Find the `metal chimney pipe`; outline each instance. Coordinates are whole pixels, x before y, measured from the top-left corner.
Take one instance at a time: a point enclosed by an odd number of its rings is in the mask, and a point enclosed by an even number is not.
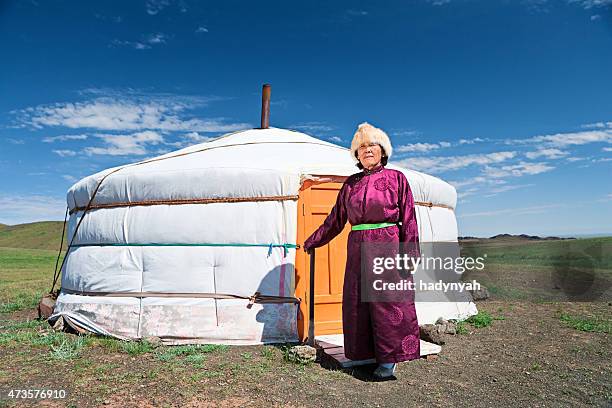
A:
[[[262,100],[261,123],[261,129],[265,129],[269,128],[270,107],[271,91],[271,84],[264,84],[262,92]]]

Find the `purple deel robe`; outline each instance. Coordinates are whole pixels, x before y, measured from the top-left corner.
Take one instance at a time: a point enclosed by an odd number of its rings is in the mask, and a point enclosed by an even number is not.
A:
[[[333,209],[324,222],[304,243],[305,250],[325,245],[342,231],[347,221],[352,225],[368,223],[392,222],[401,224],[378,229],[362,230],[351,230],[348,237],[347,256],[343,289],[342,311],[345,355],[352,360],[362,360],[374,358],[380,363],[392,363],[420,358],[419,328],[414,302],[414,292],[399,301],[388,301],[366,302],[362,301],[361,282],[361,242],[378,242],[395,243],[404,242],[405,253],[415,257],[421,256],[418,247],[419,238],[413,196],[408,182],[403,172],[379,166],[371,170],[366,169],[347,178],[340,191]],[[393,276],[412,281],[412,275],[404,272],[400,277],[395,270],[395,275],[386,275],[386,279],[393,281]],[[397,250],[389,250],[388,255],[393,257]]]

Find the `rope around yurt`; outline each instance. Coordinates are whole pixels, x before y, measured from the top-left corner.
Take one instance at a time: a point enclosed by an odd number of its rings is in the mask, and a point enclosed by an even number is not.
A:
[[[163,204],[168,205],[197,204],[228,202],[261,201],[297,200],[298,196],[251,197],[247,198],[219,198],[176,200],[154,200],[124,203],[98,204],[94,205],[93,202],[103,182],[110,176],[124,169],[154,162],[170,159],[219,148],[265,143],[318,144],[332,147],[336,146],[322,143],[304,142],[249,142],[207,147],[166,157],[154,158],[140,162],[126,165],[118,168],[104,175],[97,184],[86,206],[82,207],[76,207],[71,210],[67,208],[65,216],[61,242],[55,267],[52,286],[49,295],[54,296],[54,290],[71,248],[86,246],[262,246],[269,247],[268,257],[274,247],[283,247],[286,257],[288,248],[299,248],[298,244],[285,243],[281,244],[216,244],[212,243],[192,244],[158,244],[154,243],[148,244],[73,244],[79,229],[87,213],[93,209],[153,205]],[[66,250],[66,253],[58,269],[59,260],[62,252],[68,214],[72,214],[82,210],[83,213],[76,226]],[[267,303],[272,299],[277,303],[299,303],[300,299],[293,297],[282,297],[263,295],[257,293],[248,298],[253,302],[260,303]],[[454,210],[449,206],[427,202],[415,201],[415,205],[430,207],[440,207]],[[216,294],[221,296],[239,296],[236,298],[248,299],[237,295],[228,295]],[[133,297],[141,297],[136,292],[132,292]],[[237,131],[224,136],[222,138],[241,132]],[[127,296],[129,292],[117,292]],[[212,298],[215,294],[204,294]],[[173,296],[171,292],[164,295]],[[91,294],[98,292],[86,292]]]
[[[246,143],[240,143],[218,146],[206,147],[192,151],[176,154],[172,156],[154,158],[140,162],[126,165],[111,171],[102,177],[96,186],[86,206],[83,210],[83,214],[79,220],[76,226],[69,244],[66,250],[66,255],[62,260],[61,266],[58,269],[56,261],[56,267],[54,273],[53,281],[51,289],[49,293],[52,297],[56,285],[69,253],[70,249],[74,247],[74,241],[85,216],[92,207],[95,198],[102,184],[109,176],[127,168],[174,158],[181,157],[200,152],[220,148],[256,144],[261,144],[261,142],[248,142]],[[266,143],[275,143],[308,144],[317,144],[329,146],[328,144],[307,142],[299,142],[263,142]],[[295,298],[289,298],[288,296],[287,300],[293,302]],[[226,137],[239,132],[239,131],[223,136]],[[61,254],[61,247],[58,256],[58,261]],[[66,220],[64,223],[64,228],[65,226]]]

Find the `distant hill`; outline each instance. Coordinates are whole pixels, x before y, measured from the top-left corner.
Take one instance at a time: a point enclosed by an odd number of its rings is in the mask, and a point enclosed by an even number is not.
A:
[[[577,239],[573,237],[561,237],[551,236],[543,237],[532,235],[522,234],[518,235],[506,234],[498,234],[487,238],[482,238],[471,236],[458,237],[458,241],[479,240],[556,240]]]
[[[57,221],[47,221],[9,226],[0,223],[0,247],[26,248],[35,249],[41,249],[58,250],[62,231],[63,222]],[[64,249],[66,244],[64,241]]]

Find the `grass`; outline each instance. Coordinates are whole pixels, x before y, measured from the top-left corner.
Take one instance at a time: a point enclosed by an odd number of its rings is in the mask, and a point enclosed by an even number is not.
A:
[[[496,240],[461,243],[461,256],[486,257],[484,271],[473,270],[465,273],[463,279],[467,281],[475,279],[488,288],[493,299],[532,301],[536,302],[547,301],[563,301],[567,300],[586,301],[609,298],[612,291],[612,237],[569,240],[539,241],[515,240]]]
[[[28,309],[36,308],[42,296],[42,291],[34,291],[32,292],[21,292],[17,293],[11,301],[0,303],[0,313],[10,313],[21,310]]]
[[[152,352],[154,350],[154,346],[146,340],[141,341],[129,341],[121,342],[121,347],[123,351],[132,356],[148,353]]]
[[[82,350],[87,343],[85,338],[81,336],[78,336],[74,338],[70,338],[64,337],[59,345],[56,346],[54,345],[51,346],[51,357],[57,360],[66,360],[73,359],[79,356]]]
[[[458,322],[456,331],[458,335],[465,335],[469,334],[469,330],[467,326],[467,323],[463,321],[459,322]]]
[[[157,387],[158,396],[174,392],[177,404],[183,402],[184,394],[176,396],[176,390],[185,390],[185,395],[201,393],[224,398],[234,392],[272,396],[270,384],[285,382],[300,386],[318,388],[337,383],[338,390],[347,384],[345,373],[332,371],[323,371],[316,364],[286,363],[289,347],[264,346],[243,348],[218,345],[157,346],[147,342],[126,342],[111,338],[72,335],[52,331],[46,323],[7,315],[7,312],[34,308],[40,294],[48,291],[55,262],[56,251],[7,248],[0,248],[0,311],[6,311],[0,318],[0,351],[4,357],[10,356],[5,367],[0,368],[0,380],[6,384],[13,382],[20,384],[32,379],[65,378],[86,402],[97,401],[95,405],[101,405],[104,400],[127,389],[142,390],[134,394],[152,395]],[[610,320],[559,311],[557,326],[564,324],[586,332],[609,333]],[[482,312],[466,321],[458,323],[458,334],[467,333],[477,327],[489,327],[497,319],[502,319],[503,309],[494,309],[492,313]],[[608,350],[595,344],[581,354],[606,360]],[[531,360],[521,365],[531,371],[548,372],[548,363]],[[507,266],[510,274],[515,267],[510,258],[502,257],[509,265],[495,264],[499,267]],[[517,270],[531,272],[530,266]],[[304,398],[308,398],[308,390],[304,390]],[[366,388],[369,384],[361,384],[359,388]],[[547,266],[537,266],[546,271]],[[503,310],[512,310],[510,305]]]
[[[186,357],[185,356],[185,361],[191,364],[193,367],[198,368],[202,368],[204,367],[204,363],[206,360],[206,358],[204,354],[193,354]]]
[[[612,237],[603,237],[599,238],[593,238],[570,240],[536,241],[512,240],[465,242],[461,244],[461,255],[477,257],[486,255],[486,264],[503,264],[557,267],[587,268],[602,269],[612,273]]]
[[[39,301],[42,294],[48,292],[51,286],[57,254],[55,251],[12,248],[1,247],[0,252],[0,313],[9,313],[21,310],[35,308]]]
[[[45,222],[39,222],[9,226],[4,225],[0,226],[0,247],[25,248],[34,249],[53,250],[58,251],[62,232],[63,222],[57,221],[47,221]],[[64,247],[67,245],[64,241]]]
[[[484,328],[490,326],[494,320],[505,320],[505,317],[501,316],[492,316],[489,312],[485,311],[481,311],[477,314],[457,323],[457,334],[464,335],[469,333],[468,325],[470,325],[475,328]]]
[[[560,320],[569,327],[581,331],[603,333],[609,334],[612,326],[612,319],[608,318],[588,316],[587,317],[581,316],[575,316],[565,313],[561,313],[559,317]]]

